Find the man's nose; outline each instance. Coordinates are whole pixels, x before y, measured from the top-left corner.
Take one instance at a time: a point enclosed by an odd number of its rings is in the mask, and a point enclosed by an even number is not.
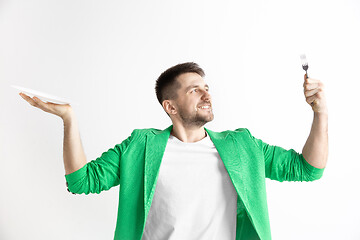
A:
[[[204,89],[202,97],[203,99],[207,99],[211,100],[211,96],[209,92],[205,90]]]

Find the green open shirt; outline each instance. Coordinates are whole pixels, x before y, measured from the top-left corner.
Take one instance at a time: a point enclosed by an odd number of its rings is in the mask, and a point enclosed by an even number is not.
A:
[[[89,162],[79,170],[65,176],[69,191],[78,194],[98,193],[120,184],[117,222],[114,240],[140,240],[142,236],[154,193],[161,162],[173,125],[163,130],[151,128],[147,129],[135,129],[127,139],[111,148],[96,159]],[[237,206],[236,240],[244,239],[248,240],[257,239],[267,240],[271,239],[270,225],[268,213],[265,181],[265,177],[279,181],[313,181],[321,178],[324,169],[315,168],[308,163],[301,154],[292,149],[287,150],[278,146],[272,146],[252,136],[247,128],[241,128],[231,131],[215,132],[205,128],[216,148],[223,162],[238,195]]]

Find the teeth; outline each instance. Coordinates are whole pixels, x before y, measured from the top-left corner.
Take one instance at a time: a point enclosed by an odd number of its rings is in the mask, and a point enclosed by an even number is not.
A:
[[[200,109],[210,108],[210,106],[204,106],[199,108],[202,108]]]

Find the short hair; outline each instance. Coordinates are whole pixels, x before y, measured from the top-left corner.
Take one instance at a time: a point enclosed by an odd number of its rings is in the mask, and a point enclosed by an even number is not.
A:
[[[161,106],[164,100],[176,100],[178,97],[177,90],[181,88],[181,83],[177,81],[177,77],[182,74],[192,72],[197,73],[202,77],[206,76],[203,70],[197,63],[191,62],[184,63],[178,64],[168,69],[161,74],[157,79],[155,89],[157,98]]]

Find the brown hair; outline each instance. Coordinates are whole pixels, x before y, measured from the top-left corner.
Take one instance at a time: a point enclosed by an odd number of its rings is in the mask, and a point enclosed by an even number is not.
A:
[[[178,76],[184,73],[193,72],[198,74],[202,77],[206,76],[205,75],[204,70],[200,68],[198,64],[193,62],[188,62],[176,65],[168,69],[161,74],[157,80],[155,88],[157,98],[161,106],[164,100],[175,100],[178,98],[177,91],[181,87],[181,83],[176,80]]]

